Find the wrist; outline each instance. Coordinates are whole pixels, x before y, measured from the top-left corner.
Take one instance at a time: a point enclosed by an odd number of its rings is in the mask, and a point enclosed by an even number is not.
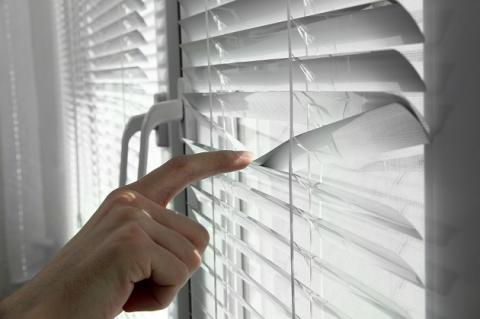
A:
[[[44,304],[40,303],[34,299],[29,296],[26,296],[21,288],[20,290],[0,301],[0,319],[30,319],[36,318],[40,319],[45,318],[52,318],[46,311]]]
[[[12,297],[13,296],[8,296],[8,297],[2,300],[0,300],[0,319],[4,319],[17,318],[15,317],[22,318],[14,311],[12,302],[10,301]]]
[[[11,301],[12,297],[13,296],[8,296],[8,297],[2,300],[0,300],[0,319],[21,318],[23,317],[20,314],[16,312],[13,306],[13,302]]]
[[[7,319],[9,317],[7,311],[5,303],[5,300],[0,300],[0,319]]]

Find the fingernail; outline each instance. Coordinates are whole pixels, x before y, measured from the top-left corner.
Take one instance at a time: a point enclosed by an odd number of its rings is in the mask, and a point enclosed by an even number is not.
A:
[[[253,158],[253,153],[249,151],[235,151],[236,155],[237,153],[238,158],[245,159],[249,160],[250,162]]]

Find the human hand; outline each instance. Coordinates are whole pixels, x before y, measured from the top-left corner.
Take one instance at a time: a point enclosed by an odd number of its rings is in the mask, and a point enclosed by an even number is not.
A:
[[[166,308],[179,290],[199,267],[201,263],[201,256],[208,244],[209,236],[206,229],[192,220],[165,208],[168,202],[189,184],[197,180],[221,173],[242,169],[250,163],[251,155],[246,152],[223,151],[185,156],[175,158],[135,183],[113,191],[105,200],[94,215],[78,233],[41,272],[22,288],[0,303],[0,318],[10,319],[49,318],[100,318],[113,318],[122,311],[146,311]]]

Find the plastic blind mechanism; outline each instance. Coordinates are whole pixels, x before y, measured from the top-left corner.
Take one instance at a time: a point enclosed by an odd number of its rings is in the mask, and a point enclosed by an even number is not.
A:
[[[131,137],[136,133],[140,132],[140,153],[138,161],[138,179],[144,176],[147,171],[149,140],[152,131],[156,130],[163,125],[177,121],[181,121],[183,117],[183,105],[181,100],[169,100],[153,104],[147,113],[135,116],[130,119],[125,127],[122,138],[121,160],[120,167],[120,178],[119,185],[124,186],[127,180],[128,146]]]

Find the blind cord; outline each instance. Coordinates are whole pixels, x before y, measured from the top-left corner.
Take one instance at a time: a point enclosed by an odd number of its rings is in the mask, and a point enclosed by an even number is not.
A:
[[[289,206],[290,212],[289,216],[290,244],[290,260],[291,280],[290,284],[291,296],[292,319],[296,319],[295,302],[295,272],[294,261],[295,263],[294,254],[295,249],[294,246],[294,234],[293,193],[293,160],[294,126],[293,118],[294,114],[293,109],[293,66],[294,58],[292,50],[292,40],[291,36],[292,28],[292,20],[290,4],[290,0],[287,0],[287,18],[288,40],[289,64],[289,81],[290,117],[289,121],[290,131],[289,156],[289,176],[288,180],[289,186]]]

